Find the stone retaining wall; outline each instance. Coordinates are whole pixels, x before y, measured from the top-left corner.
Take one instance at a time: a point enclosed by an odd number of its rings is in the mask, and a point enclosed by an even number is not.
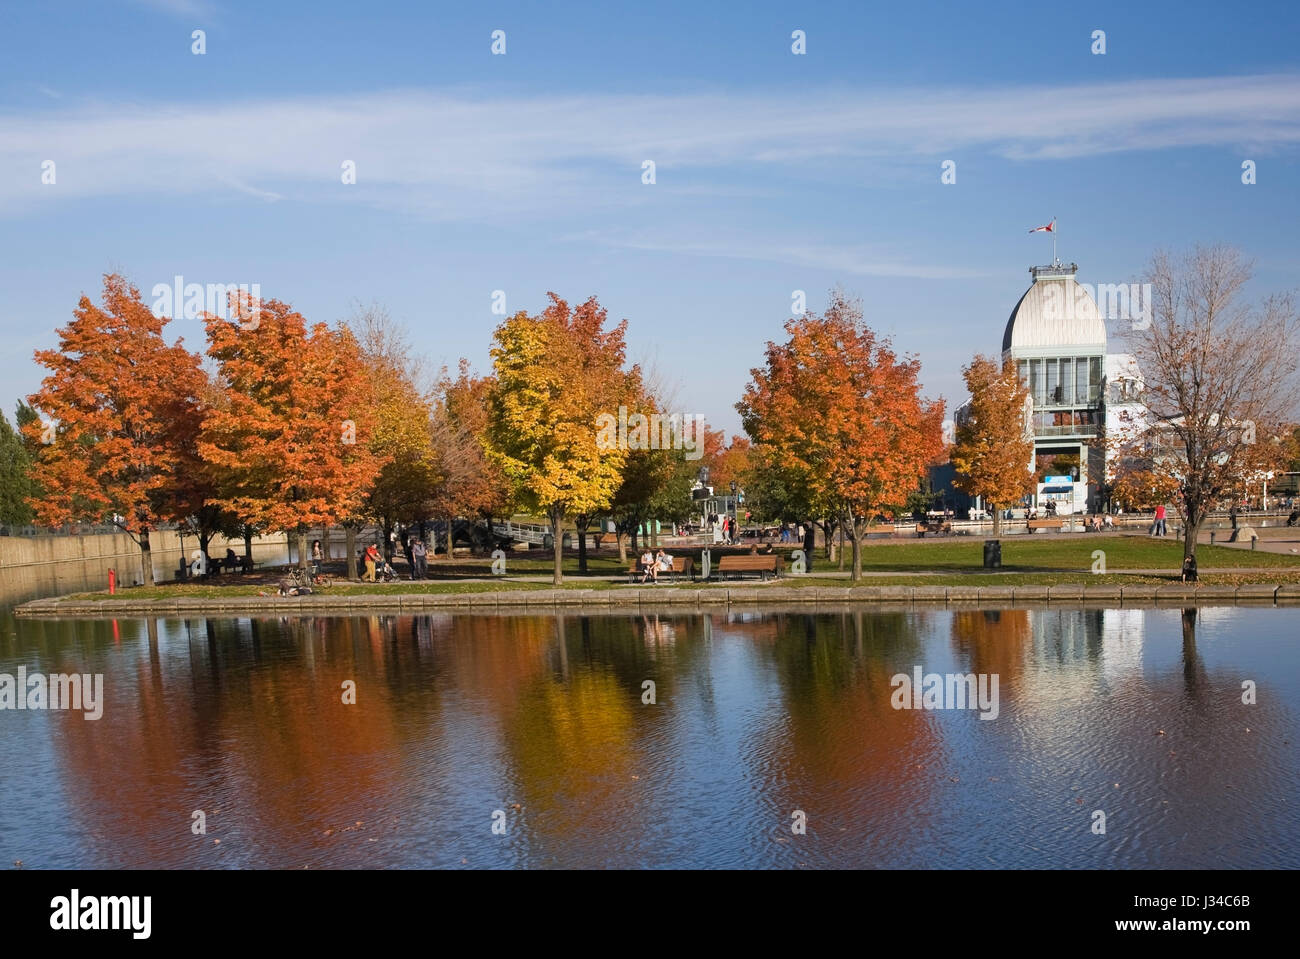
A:
[[[36,600],[15,608],[14,614],[22,617],[151,615],[184,616],[291,613],[298,615],[429,611],[531,611],[579,608],[583,610],[706,609],[734,606],[809,608],[819,606],[888,604],[892,606],[992,606],[1057,604],[1122,606],[1263,604],[1268,605],[1300,605],[1300,585],[1191,586],[1171,583],[1167,585],[947,586],[814,587],[755,586],[720,589],[554,589],[435,594],[378,594],[288,597],[179,598],[152,600]]]

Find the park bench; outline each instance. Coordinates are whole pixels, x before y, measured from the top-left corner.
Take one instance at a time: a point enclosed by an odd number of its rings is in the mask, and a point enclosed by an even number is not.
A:
[[[750,554],[721,556],[717,566],[719,577],[725,579],[728,573],[735,574],[750,572],[758,573],[762,580],[766,580],[770,574],[774,578],[779,577],[781,566],[781,558],[779,554]]]
[[[693,557],[673,556],[673,568],[669,570],[660,570],[658,574],[658,581],[668,577],[674,583],[678,581],[678,577],[688,577],[693,581],[695,577]],[[630,583],[639,582],[644,575],[639,560],[632,564],[628,571],[628,579]]]
[[[1063,530],[1064,520],[1058,517],[1047,518],[1031,519],[1027,520],[1027,528],[1030,533],[1035,532],[1040,529],[1054,529],[1058,531]]]
[[[916,527],[918,538],[923,538],[928,533],[950,534],[952,531],[952,526],[951,522],[944,522],[932,521],[930,522],[919,522]]]

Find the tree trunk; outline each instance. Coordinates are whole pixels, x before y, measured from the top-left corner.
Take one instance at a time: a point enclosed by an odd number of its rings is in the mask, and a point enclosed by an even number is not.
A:
[[[845,529],[842,521],[837,521],[836,533],[838,541],[838,559],[837,557],[838,570],[842,572],[845,566],[845,552],[844,548],[845,542]]]
[[[862,579],[862,522],[855,516],[849,522],[852,544],[852,562],[851,581],[856,584]]]
[[[251,553],[252,545],[252,528],[246,525],[243,528],[243,535],[245,551],[244,555],[246,568],[252,570],[252,557]]]
[[[346,576],[348,580],[355,581],[358,577],[356,546],[357,538],[357,530],[354,524],[349,523],[345,527],[345,542]]]
[[[308,568],[309,561],[308,544],[308,529],[304,525],[297,528],[295,535],[296,546],[298,553],[298,565],[305,572]]]
[[[1199,530],[1204,518],[1200,511],[1189,509],[1184,519],[1184,560],[1195,557]]]
[[[838,523],[828,518],[823,523],[823,527],[825,535],[825,540],[824,547],[827,559],[832,563],[836,561],[838,551],[836,545],[836,541],[835,534],[838,529]]]
[[[446,530],[446,555],[449,560],[453,557],[454,552],[454,538],[453,533],[454,517],[448,515]],[[490,521],[488,525],[490,530],[491,526]]]
[[[1002,509],[996,505],[990,504],[989,507],[991,511],[993,519],[993,530],[992,534],[995,539],[999,537],[1001,533],[1002,515]]]
[[[618,548],[620,564],[626,564],[628,560],[627,557],[627,546],[623,531],[619,525],[616,525],[615,529],[616,543]]]
[[[382,532],[383,538],[382,553],[390,565],[394,559],[392,548],[392,535],[394,527],[393,521],[389,518],[385,517],[382,522]]]
[[[553,557],[554,561],[553,584],[559,587],[563,582],[563,571],[562,567],[563,555],[563,531],[561,527],[563,516],[557,509],[552,508],[547,514],[550,521],[553,544]]]
[[[590,517],[586,515],[581,515],[575,518],[575,524],[578,535],[579,574],[587,574],[587,565],[586,532],[590,521]]]
[[[142,566],[142,583],[146,586],[153,586],[155,583],[148,526],[142,524],[139,540]]]

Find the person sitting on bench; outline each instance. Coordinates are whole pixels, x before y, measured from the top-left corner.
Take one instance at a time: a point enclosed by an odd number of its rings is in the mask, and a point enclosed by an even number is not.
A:
[[[673,557],[668,554],[667,555],[661,547],[658,551],[655,557],[656,572],[671,572],[673,568]]]
[[[643,574],[641,582],[645,583],[647,579],[657,582],[657,566],[654,555],[647,546],[640,558]]]

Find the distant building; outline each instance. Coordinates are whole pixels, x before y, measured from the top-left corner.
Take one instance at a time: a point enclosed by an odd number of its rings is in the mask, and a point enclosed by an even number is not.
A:
[[[1135,402],[1143,384],[1133,356],[1122,353],[1108,353],[1107,318],[1098,307],[1091,288],[1076,281],[1077,265],[1057,263],[1029,268],[1033,281],[1009,314],[1002,338],[1002,358],[1012,360],[1029,391],[1032,406],[1026,408],[1034,443],[1033,459],[1025,466],[1039,477],[1035,494],[1020,506],[1045,509],[1048,501],[1055,501],[1057,513],[1079,513],[1099,510],[1110,465],[1104,436],[1140,422],[1140,406]],[[950,483],[950,472],[932,476],[936,494],[954,494],[943,488]],[[1052,457],[1070,465],[1049,469]],[[963,410],[959,407],[954,417],[960,422]],[[969,505],[978,512],[978,499]],[[1112,309],[1116,298],[1106,297]]]

